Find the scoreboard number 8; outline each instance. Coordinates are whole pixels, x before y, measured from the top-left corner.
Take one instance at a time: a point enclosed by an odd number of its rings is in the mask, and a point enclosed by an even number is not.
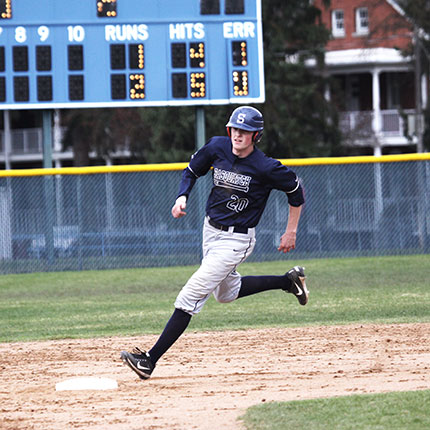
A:
[[[22,26],[18,26],[20,27],[16,27],[15,32],[15,39],[18,43],[22,43],[26,42],[27,38],[27,34],[26,29]]]

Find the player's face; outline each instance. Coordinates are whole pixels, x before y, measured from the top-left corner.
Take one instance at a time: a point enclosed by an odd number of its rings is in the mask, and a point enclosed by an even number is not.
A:
[[[232,127],[231,130],[231,139],[233,148],[232,153],[242,158],[248,156],[252,152],[254,148],[253,141],[253,136],[254,132],[248,131],[243,130]]]

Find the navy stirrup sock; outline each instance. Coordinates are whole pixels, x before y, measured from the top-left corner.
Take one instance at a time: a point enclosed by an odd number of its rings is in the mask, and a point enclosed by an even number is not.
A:
[[[191,319],[191,315],[179,309],[175,309],[171,317],[167,323],[161,335],[156,343],[148,353],[154,366],[159,359],[176,341],[186,329]]]
[[[171,317],[165,327],[157,342],[148,353],[154,366],[162,355],[173,345],[186,329],[191,319],[191,315],[179,309],[175,309]],[[238,298],[244,297],[264,291],[276,289],[289,289],[291,282],[287,276],[246,276],[241,278],[241,287],[239,293]]]
[[[291,283],[290,279],[285,275],[281,276],[245,276],[241,278],[241,286],[238,297],[239,298],[255,294],[261,292],[269,290],[278,289],[289,290]]]

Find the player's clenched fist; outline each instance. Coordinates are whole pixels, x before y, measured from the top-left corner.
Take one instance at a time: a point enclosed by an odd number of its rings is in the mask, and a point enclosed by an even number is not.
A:
[[[171,211],[174,218],[179,218],[187,214],[186,213],[185,211],[184,211],[186,207],[186,198],[185,196],[181,196],[177,198],[177,199],[174,206],[173,206]]]
[[[281,239],[280,244],[278,248],[278,251],[285,253],[290,251],[291,250],[295,249],[296,237],[296,233],[294,232],[286,232],[282,235]]]

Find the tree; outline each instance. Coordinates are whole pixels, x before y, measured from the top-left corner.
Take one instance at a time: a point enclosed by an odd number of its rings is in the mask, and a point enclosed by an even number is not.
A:
[[[272,0],[263,2],[266,94],[267,101],[262,108],[266,119],[266,136],[263,143],[264,150],[270,155],[281,158],[339,154],[340,147],[340,135],[337,128],[337,111],[324,99],[324,89],[326,82],[324,75],[324,48],[330,36],[329,32],[321,22],[320,17],[321,12],[307,0],[290,0],[286,2],[279,0]],[[309,69],[304,62],[311,58],[316,59],[317,71]],[[289,58],[294,58],[294,61],[285,61]]]
[[[430,0],[400,0],[399,3],[410,20],[414,27],[414,43],[405,54],[413,56],[414,60],[414,65],[416,77],[416,95],[417,101],[420,97],[419,84],[422,71],[426,69],[427,79],[428,82],[428,72],[430,61]],[[423,140],[418,143],[419,151],[423,149],[430,150],[430,107],[428,103],[424,110],[418,101],[417,108],[418,114],[423,114],[424,120],[424,129],[422,135],[418,138]]]
[[[405,13],[412,21],[415,25],[425,31],[427,34],[430,29],[430,0],[397,0],[398,4],[401,6]]]
[[[148,108],[140,109],[140,115],[143,122],[150,125],[150,136],[145,136],[145,139],[141,139],[139,148],[135,148],[133,152],[136,153],[140,150],[143,161],[149,163],[183,161],[188,160],[195,147],[194,127],[195,117],[194,107],[164,107],[162,108]]]
[[[109,158],[116,150],[128,147],[133,148],[139,148],[143,136],[150,132],[150,128],[143,122],[137,109],[116,109],[78,109],[65,111],[63,115],[63,123],[67,126],[65,135],[63,139],[63,147],[73,147],[75,166],[85,166],[90,164],[89,152],[96,151],[101,158]]]

